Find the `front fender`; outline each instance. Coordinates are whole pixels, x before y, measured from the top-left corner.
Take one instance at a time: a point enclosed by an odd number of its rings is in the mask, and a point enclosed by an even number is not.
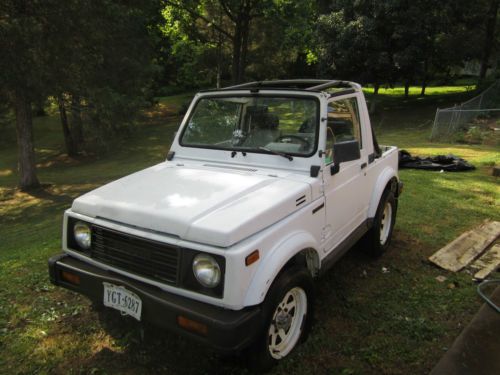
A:
[[[369,207],[368,213],[368,217],[372,218],[375,216],[377,208],[383,193],[387,185],[393,178],[397,178],[397,171],[393,168],[387,165],[380,174],[375,185],[372,195]]]
[[[245,298],[244,305],[249,306],[261,303],[264,299],[273,281],[289,260],[304,249],[317,249],[317,242],[309,232],[302,231],[292,233],[274,246],[260,262],[260,267],[253,277],[248,289],[247,294]]]

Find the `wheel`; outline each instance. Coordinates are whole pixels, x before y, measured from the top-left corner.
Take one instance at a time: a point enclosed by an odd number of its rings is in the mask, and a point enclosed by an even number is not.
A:
[[[397,202],[392,191],[388,189],[383,194],[379,203],[374,220],[373,226],[367,234],[366,233],[364,244],[370,254],[376,257],[381,256],[386,251],[390,244],[392,238],[392,234],[395,222],[397,209]]]
[[[294,267],[280,274],[271,287],[263,304],[264,323],[261,333],[255,342],[247,351],[247,357],[249,361],[249,367],[253,370],[259,372],[267,371],[292,352],[297,345],[306,338],[312,322],[314,294],[312,277],[306,268]]]

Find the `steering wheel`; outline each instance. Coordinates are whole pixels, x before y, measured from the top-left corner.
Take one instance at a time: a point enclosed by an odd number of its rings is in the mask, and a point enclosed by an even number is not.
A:
[[[282,135],[278,137],[275,141],[277,142],[286,143],[298,143],[296,142],[282,142],[282,141],[287,139],[291,139],[299,141],[303,146],[304,149],[308,149],[310,145],[310,142],[306,139],[302,137],[297,135],[292,134],[290,135]]]

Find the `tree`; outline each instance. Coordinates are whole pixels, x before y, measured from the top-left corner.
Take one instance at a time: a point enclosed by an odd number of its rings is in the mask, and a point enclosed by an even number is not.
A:
[[[10,107],[15,110],[19,158],[20,188],[25,190],[38,187],[39,183],[36,175],[31,103],[42,101],[48,96],[53,96],[58,102],[67,151],[71,155],[77,154],[82,138],[82,103],[85,103],[85,117],[92,121],[93,130],[117,133],[122,125],[130,122],[140,105],[144,103],[150,81],[155,68],[152,62],[152,34],[150,30],[158,24],[159,1],[153,0],[139,4],[114,0],[98,1],[70,0],[62,2],[57,0],[38,1],[34,0],[5,0],[0,11],[0,79],[1,95],[9,98]],[[72,103],[69,122],[67,114],[68,103]]]
[[[460,67],[467,61],[481,55],[478,46],[484,44],[477,36],[485,34],[481,31],[481,19],[484,19],[485,0],[481,0],[474,8],[465,0],[443,0],[437,3],[431,0],[392,0],[362,1],[334,0],[329,4],[328,11],[319,17],[318,30],[319,49],[318,54],[323,74],[336,74],[343,77],[373,83],[376,93],[381,82],[391,84],[397,81],[403,82],[408,97],[410,84],[421,82],[421,95],[425,94],[427,82],[437,76],[449,76],[453,68]],[[494,17],[490,17],[488,25],[492,28]],[[488,0],[491,10],[496,0]],[[325,10],[324,3],[321,9]],[[485,45],[494,44],[489,42]]]
[[[36,189],[40,184],[36,174],[34,146],[33,141],[33,127],[31,111],[31,104],[36,97],[36,93],[41,91],[40,83],[43,79],[45,72],[38,62],[43,53],[41,42],[43,35],[42,24],[36,15],[38,11],[37,6],[34,2],[5,0],[1,9],[0,20],[0,51],[0,87],[8,101],[15,114],[18,151],[19,186],[22,190]]]
[[[189,24],[194,24],[198,21],[204,22],[207,27],[212,28],[218,33],[217,37],[223,37],[230,41],[232,62],[231,67],[231,76],[233,84],[241,81],[244,75],[248,45],[250,25],[252,19],[258,16],[258,11],[261,7],[263,2],[256,0],[217,0],[193,1],[167,0],[164,4],[184,13],[178,18],[188,20]],[[192,35],[196,33],[198,38],[202,38],[217,43],[214,39],[213,33],[207,32],[203,33],[196,30],[190,30]]]
[[[61,6],[58,11],[64,13],[68,22],[60,23],[50,42],[54,55],[66,58],[51,60],[52,71],[51,94],[59,99],[59,105],[68,154],[75,155],[81,150],[84,139],[83,124],[86,119],[93,143],[104,143],[104,139],[115,137],[123,128],[132,123],[138,109],[146,105],[153,75],[157,70],[153,53],[156,26],[160,16],[160,2],[153,0],[139,4],[116,1],[92,1],[74,0]],[[67,109],[71,121],[67,121]],[[56,15],[53,23],[57,22]]]
[[[384,82],[392,83],[394,78],[394,49],[392,37],[394,28],[394,24],[392,20],[392,9],[384,2],[364,2],[336,1],[331,4],[332,12],[319,16],[318,25],[318,39],[320,66],[322,66],[321,75],[335,75],[343,78],[374,83],[376,93],[380,84]]]
[[[254,20],[251,32],[252,36],[248,54],[246,74],[252,79],[296,78],[315,77],[316,71],[312,47],[316,42],[315,36],[315,21],[317,17],[317,9],[314,2],[306,0],[283,0],[274,2],[273,5],[263,10],[262,16]]]
[[[279,40],[289,45],[290,40],[301,41],[306,40],[305,36],[311,35],[313,17],[310,16],[315,7],[311,1],[300,1],[282,0],[278,1],[264,0],[209,0],[191,1],[165,0],[166,8],[165,14],[168,26],[165,31],[171,35],[175,35],[176,40],[173,44],[179,43],[185,48],[196,51],[193,63],[199,66],[197,57],[210,49],[217,50],[218,55],[228,50],[231,62],[230,69],[230,74],[232,83],[238,83],[244,80],[248,64],[252,59],[248,57],[252,42],[257,50],[264,44],[271,44],[278,45],[277,49],[268,50],[266,58],[275,58],[280,49]],[[256,27],[258,23],[272,29],[279,29],[279,33],[269,32],[264,38],[260,28]],[[182,55],[182,51],[174,48],[173,55]],[[215,59],[219,65],[221,60],[219,55]],[[295,62],[299,55],[294,54]],[[298,43],[301,48],[303,43]],[[302,21],[307,20],[307,24]]]
[[[497,23],[499,7],[500,0],[490,0],[486,17],[486,26],[484,36],[484,41],[481,59],[481,66],[479,75],[479,79],[482,80],[486,77],[486,73],[488,68],[489,61],[493,50],[495,46],[495,39]]]

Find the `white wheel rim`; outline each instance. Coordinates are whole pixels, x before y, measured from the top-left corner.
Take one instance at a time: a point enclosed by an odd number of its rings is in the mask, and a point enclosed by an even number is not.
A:
[[[391,202],[386,202],[384,208],[380,224],[380,244],[383,245],[387,242],[389,235],[391,227],[392,221],[392,207],[390,203]]]
[[[278,305],[273,315],[271,323],[268,332],[268,348],[271,356],[275,359],[279,359],[283,358],[290,353],[297,343],[300,337],[302,330],[303,322],[307,313],[307,296],[304,290],[298,287],[295,287],[288,291],[282,300]]]

